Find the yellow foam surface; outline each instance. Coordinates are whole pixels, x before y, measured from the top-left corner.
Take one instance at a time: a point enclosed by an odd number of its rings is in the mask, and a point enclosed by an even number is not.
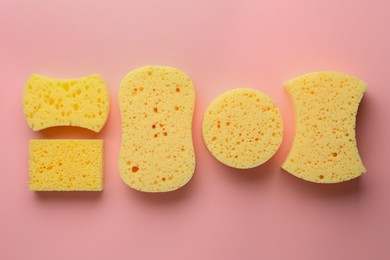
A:
[[[99,133],[105,124],[109,113],[109,96],[107,88],[102,78],[96,74],[77,79],[59,79],[51,78],[36,74],[32,74],[27,81],[24,91],[24,114],[30,127],[35,131],[55,126],[76,126],[86,128]]]
[[[195,158],[192,140],[192,121],[195,98],[195,91],[192,81],[187,75],[175,68],[160,66],[146,66],[137,69],[126,75],[120,84],[119,99],[122,122],[122,137],[119,168],[121,176],[125,183],[136,190],[148,192],[163,192],[175,190],[186,184],[191,178],[195,169]]]
[[[279,147],[281,143],[283,135],[283,124],[281,115],[279,110],[271,99],[261,92],[253,89],[243,88],[239,88],[224,93],[216,98],[209,106],[205,112],[204,116],[202,129],[204,141],[208,149],[217,160],[229,166],[237,168],[253,168],[263,163],[272,157]]]
[[[47,139],[45,140],[30,140],[29,145],[29,188],[33,191],[103,191],[103,140],[63,140]]]
[[[367,86],[363,81],[351,76],[334,72],[318,72],[302,76],[285,83],[285,87],[293,103],[295,114],[295,134],[292,147],[284,163],[282,168],[294,175],[308,181],[320,183],[336,183],[356,178],[366,171],[359,156],[355,138],[355,124],[358,107]]]

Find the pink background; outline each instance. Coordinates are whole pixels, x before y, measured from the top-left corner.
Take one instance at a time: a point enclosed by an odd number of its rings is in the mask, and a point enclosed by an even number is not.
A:
[[[2,121],[0,155],[0,259],[390,259],[390,170],[388,166],[390,151],[390,94],[389,90],[390,46],[390,2],[386,0],[336,0],[316,1],[260,0],[241,3],[230,1],[152,1],[148,0],[132,1],[58,1],[40,0],[30,1],[0,0],[0,112]],[[117,95],[120,80],[132,69],[149,64],[174,66],[190,74],[196,86],[197,98],[193,129],[197,163],[195,175],[188,185],[178,191],[165,194],[146,194],[134,191],[125,185],[119,177],[118,166],[121,126]],[[292,106],[281,83],[297,76],[317,70],[330,70],[348,73],[366,81],[369,86],[360,108],[357,123],[358,146],[368,173],[358,179],[337,185],[321,185],[309,183],[296,178],[280,169],[291,143],[294,128]],[[285,138],[279,151],[267,164],[251,170],[236,170],[222,165],[210,155],[203,143],[201,133],[202,115],[209,103],[220,93],[236,87],[249,87],[259,89],[273,98],[282,111],[285,125]],[[110,89],[112,107],[107,125],[97,136],[86,130],[53,128],[39,133],[32,132],[26,124],[22,111],[22,91],[27,77],[34,72],[53,77],[68,78],[81,77],[95,72],[102,75]],[[101,193],[36,193],[28,191],[28,140],[32,138],[103,138],[105,142],[105,190]]]

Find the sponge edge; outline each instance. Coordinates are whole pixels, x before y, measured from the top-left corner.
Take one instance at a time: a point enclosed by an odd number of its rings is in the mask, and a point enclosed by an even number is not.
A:
[[[187,75],[175,68],[162,66],[146,66],[134,70],[125,76],[121,83],[119,94],[119,99],[122,122],[122,137],[119,166],[121,177],[126,184],[137,190],[147,192],[165,192],[175,190],[183,186],[192,178],[195,168],[195,157],[192,139],[192,122],[195,100],[195,91],[192,81]]]
[[[283,124],[281,115],[273,100],[261,92],[253,89],[245,88],[238,88],[224,93],[216,98],[205,111],[202,129],[204,141],[208,149],[217,160],[229,166],[242,169],[255,167],[260,165],[265,162],[273,156],[281,144],[283,136]]]
[[[354,77],[336,72],[314,72],[291,80],[284,84],[285,88],[289,95],[294,107],[296,125],[292,147],[282,167],[291,174],[308,181],[320,183],[336,183],[353,179],[366,172],[359,155],[355,138],[355,131],[356,117],[359,104],[367,87],[366,83]]]
[[[32,130],[37,131],[50,127],[57,126],[76,126],[86,128],[98,132],[103,128],[107,120],[109,111],[109,96],[107,88],[101,76],[94,74],[83,78],[75,79],[59,79],[51,78],[36,74],[32,74],[27,81],[24,90],[23,105],[24,103],[24,114],[27,121]]]
[[[103,140],[65,140],[55,139],[53,140],[47,139],[45,140],[30,140],[29,145],[29,189],[33,191],[103,191]]]

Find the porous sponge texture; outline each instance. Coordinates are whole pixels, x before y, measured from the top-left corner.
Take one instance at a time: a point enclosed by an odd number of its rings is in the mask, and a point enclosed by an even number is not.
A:
[[[195,158],[192,140],[192,122],[195,98],[195,91],[192,81],[186,74],[175,68],[162,66],[146,66],[137,69],[126,75],[120,84],[119,99],[122,122],[122,137],[119,167],[121,176],[125,183],[136,190],[147,192],[165,192],[175,190],[183,186],[192,178],[195,168]]]
[[[109,96],[107,88],[103,80],[99,75],[95,74],[83,78],[75,79],[55,79],[36,74],[32,74],[27,81],[24,90],[24,114],[29,126],[35,131],[38,131],[49,127],[58,126],[76,126],[86,128],[96,132],[100,131],[106,123],[109,111]]]
[[[367,87],[366,83],[352,76],[334,72],[317,72],[304,75],[287,82],[284,86],[289,95],[294,107],[295,117],[295,133],[292,147],[282,167],[291,174],[308,181],[320,183],[336,183],[356,178],[366,171],[359,155],[355,138],[355,125],[357,112],[359,104]]]
[[[32,191],[103,191],[103,140],[73,140],[47,139],[45,140],[30,140],[29,145],[29,189]]]
[[[272,157],[280,146],[283,136],[283,124],[280,112],[271,98],[259,91],[247,88],[239,88],[228,91],[217,97],[207,108],[204,115],[202,129],[204,141],[208,149],[217,160],[229,166],[242,169],[255,167],[263,163]]]

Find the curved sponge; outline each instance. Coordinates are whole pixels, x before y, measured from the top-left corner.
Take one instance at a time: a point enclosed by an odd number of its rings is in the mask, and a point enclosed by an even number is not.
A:
[[[46,140],[30,140],[29,145],[29,189],[33,191],[103,191],[103,140],[72,140],[48,139]]]
[[[217,97],[209,106],[205,112],[202,127],[204,141],[207,147],[214,157],[226,165],[237,168],[253,168],[263,163],[272,157],[279,147],[281,143],[283,135],[283,124],[281,115],[279,110],[274,103],[271,98],[256,90],[245,88],[239,88],[227,92]]]
[[[175,190],[186,184],[193,175],[195,167],[195,158],[192,140],[192,121],[195,98],[195,90],[191,79],[184,73],[174,68],[161,66],[146,66],[137,69],[126,75],[120,85],[119,98],[122,123],[122,137],[119,167],[121,176],[125,183],[136,190],[147,192],[163,192]]]
[[[348,75],[334,72],[317,72],[302,76],[285,83],[285,87],[292,101],[294,107],[296,122],[295,134],[292,147],[282,167],[291,174],[308,181],[320,183],[336,183],[356,178],[366,171],[359,156],[355,139],[355,124],[358,107],[367,86],[363,81]]]
[[[102,78],[96,74],[78,79],[56,79],[43,76],[36,74],[32,74],[27,81],[24,91],[24,114],[30,127],[35,131],[55,126],[76,126],[86,128],[99,133],[105,124],[109,113],[109,98],[108,91]]]

